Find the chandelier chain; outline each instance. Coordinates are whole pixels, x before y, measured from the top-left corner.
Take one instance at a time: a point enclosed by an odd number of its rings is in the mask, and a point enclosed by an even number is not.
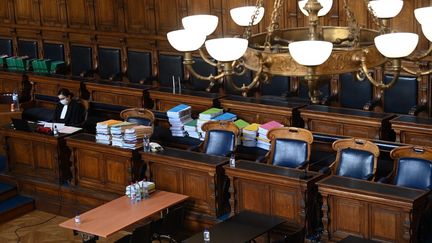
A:
[[[248,25],[245,29],[243,36],[245,39],[249,39],[251,35],[252,31],[251,31],[253,24],[256,20],[260,12],[259,11],[260,9],[263,5],[263,0],[258,0],[256,1],[255,10]]]
[[[271,16],[271,23],[268,27],[267,29],[267,33],[265,41],[264,46],[268,48],[271,48],[271,38],[275,30],[279,29],[279,23],[280,13],[284,0],[275,0],[272,13]]]
[[[368,10],[368,11],[372,17],[373,23],[378,26],[381,33],[384,33],[386,29],[386,26],[382,24],[378,17],[377,17],[375,12],[369,4],[369,0],[364,0],[364,2]]]
[[[359,42],[360,30],[357,22],[355,18],[355,16],[353,12],[350,8],[347,2],[347,0],[344,0],[344,9],[346,13],[347,16],[347,20],[349,28],[349,35],[348,40],[351,41],[351,45],[354,47],[358,47],[359,46]]]

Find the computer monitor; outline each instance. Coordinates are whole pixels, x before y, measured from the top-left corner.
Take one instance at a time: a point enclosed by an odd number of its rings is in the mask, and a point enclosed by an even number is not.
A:
[[[13,126],[15,130],[25,131],[32,132],[35,130],[35,124],[28,124],[30,123],[26,120],[21,119],[11,118]]]

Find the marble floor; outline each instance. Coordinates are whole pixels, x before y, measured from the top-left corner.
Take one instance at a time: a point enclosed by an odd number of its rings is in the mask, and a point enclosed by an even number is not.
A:
[[[35,210],[18,218],[0,225],[0,243],[10,243],[14,242],[27,243],[77,243],[82,241],[78,236],[74,236],[71,230],[65,229],[57,225],[66,220],[67,218],[44,212]],[[121,231],[106,239],[102,238],[97,242],[103,243],[113,242],[127,234],[125,231]],[[18,228],[17,232],[20,238],[19,240],[15,232]],[[31,227],[27,227],[25,226],[36,225]]]

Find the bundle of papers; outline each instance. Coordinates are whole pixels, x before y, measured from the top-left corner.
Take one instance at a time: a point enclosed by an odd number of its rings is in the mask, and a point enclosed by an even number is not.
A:
[[[169,122],[171,126],[170,128],[172,136],[183,137],[184,137],[188,134],[187,133],[184,128],[184,125],[189,122],[192,121],[191,114],[191,107],[187,105],[183,104],[181,104],[174,107],[167,111],[167,114]]]
[[[259,124],[255,123],[253,123],[244,127],[242,131],[242,138],[241,138],[243,146],[248,147],[256,147],[257,142],[256,138],[257,136],[257,132],[259,128]]]
[[[201,132],[198,132],[197,125],[197,121],[196,119],[189,122],[184,125],[184,129],[187,133],[189,137],[194,137],[192,138],[200,139],[201,137]]]
[[[223,109],[215,108],[211,108],[207,110],[200,113],[199,115],[199,119],[202,120],[208,121],[217,116],[222,114],[223,113]]]
[[[142,181],[140,181],[133,184],[126,186],[125,191],[125,193],[129,198],[131,194],[135,194],[139,192],[142,193],[144,186],[147,186],[148,192],[149,193],[151,193],[155,191],[156,190],[154,182]]]
[[[241,119],[239,119],[233,123],[239,128],[239,138],[237,140],[237,145],[240,145],[242,140],[242,138],[243,128],[244,128],[249,125],[250,125],[249,123]]]
[[[138,148],[142,146],[142,142],[145,135],[150,135],[152,130],[151,126],[138,125],[133,127],[125,129],[125,130],[121,147],[123,148],[134,149]]]
[[[270,141],[267,136],[268,133],[271,129],[276,128],[283,127],[283,125],[275,121],[272,121],[268,122],[259,126],[258,133],[258,138],[257,147],[259,147],[266,150],[269,150],[270,146]]]
[[[235,114],[227,112],[224,113],[213,118],[212,120],[219,121],[234,121],[238,118],[237,117]]]
[[[98,143],[109,144],[110,144],[111,140],[110,129],[110,127],[116,124],[123,123],[121,122],[123,121],[110,119],[96,124],[96,140]]]
[[[126,122],[122,122],[113,125],[110,127],[111,139],[111,144],[114,146],[122,147],[124,134],[126,129],[132,128],[138,125],[134,124],[136,123]]]

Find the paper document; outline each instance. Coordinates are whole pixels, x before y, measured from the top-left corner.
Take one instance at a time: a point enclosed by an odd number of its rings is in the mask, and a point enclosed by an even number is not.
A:
[[[83,128],[70,126],[65,126],[61,129],[59,129],[59,133],[70,134],[74,133],[82,129]]]

